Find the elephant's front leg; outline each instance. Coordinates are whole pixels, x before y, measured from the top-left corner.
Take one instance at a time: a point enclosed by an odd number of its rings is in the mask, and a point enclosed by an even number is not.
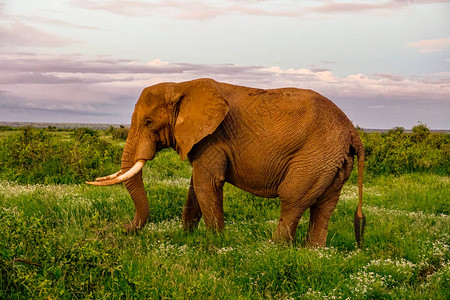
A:
[[[202,215],[195,191],[193,183],[193,178],[191,177],[190,185],[189,190],[188,196],[183,211],[182,219],[183,223],[183,228],[187,231],[191,231],[197,228],[197,227]]]
[[[206,227],[213,230],[222,230],[224,226],[223,199],[223,186],[225,181],[226,167],[226,157],[217,153],[210,153],[210,154],[195,160],[193,163],[193,178],[192,176],[193,187],[197,201],[204,219]]]

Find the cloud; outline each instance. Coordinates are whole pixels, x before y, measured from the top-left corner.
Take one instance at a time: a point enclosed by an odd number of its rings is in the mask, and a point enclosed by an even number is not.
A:
[[[392,81],[401,81],[405,79],[401,76],[392,74],[384,73],[376,73],[372,75],[376,76],[375,77],[388,79]]]
[[[82,59],[76,55],[57,55],[53,56],[45,55],[29,55],[17,54],[19,55],[0,54],[0,58],[4,63],[3,70],[7,70],[19,72],[32,72],[59,73],[82,74],[107,74],[111,75],[118,74],[136,74],[143,73],[147,74],[156,73],[178,73],[189,69],[189,67],[174,64],[170,65],[155,64],[151,62],[147,64],[138,64],[129,60],[116,60],[99,57],[94,59]]]
[[[448,2],[445,0],[427,0],[423,1],[413,0],[390,0],[392,1],[378,0],[364,3],[358,2],[322,1],[302,1],[288,0],[281,3],[277,0],[264,0],[260,1],[244,0],[217,1],[209,0],[186,1],[174,0],[154,1],[150,2],[135,0],[135,1],[101,0],[96,1],[88,0],[74,0],[73,2],[78,6],[84,8],[102,10],[121,15],[145,17],[159,15],[168,15],[176,19],[206,20],[228,15],[260,16],[271,17],[298,17],[310,14],[358,13],[379,10],[388,12],[394,9],[401,9],[412,5],[416,5],[428,3],[433,3]]]
[[[17,97],[10,98],[7,93],[0,91],[0,104],[3,109],[8,109],[14,111],[21,112],[25,111],[39,113],[46,112],[50,112],[62,114],[77,115],[106,116],[113,116],[118,114],[100,108],[99,106],[95,104],[67,102],[52,102],[43,100],[37,101],[30,101],[29,99]]]
[[[154,75],[167,75],[174,74],[177,76],[180,74],[219,74],[252,72],[262,68],[258,67],[246,67],[229,64],[217,65],[187,64],[189,63],[172,63],[164,62],[158,59],[148,62],[138,62],[130,60],[116,59],[101,56],[92,58],[82,58],[81,56],[72,54],[56,55],[38,55],[29,53],[7,54],[0,54],[0,60],[3,64],[0,73],[3,78],[0,83],[12,83],[17,81],[21,83],[68,83],[72,80],[75,83],[95,83],[117,81],[131,81],[143,75],[149,76]],[[9,80],[7,77],[14,78]]]
[[[386,4],[368,3],[364,3],[358,2],[350,3],[352,2],[344,3],[331,2],[312,8],[313,12],[324,13],[343,13],[341,12],[350,13],[348,12],[355,13],[365,11],[381,9],[386,9]]]
[[[442,39],[423,40],[411,43],[407,45],[407,47],[412,48],[417,48],[421,49],[419,51],[424,53],[435,52],[443,51],[449,49],[450,49],[450,38],[440,38]]]
[[[441,77],[431,78],[404,78],[396,74],[380,73],[371,76],[363,74],[351,74],[345,77],[339,77],[330,70],[314,68],[285,69],[275,66],[265,68],[261,66],[243,66],[232,64],[221,64],[215,65],[180,63],[170,63],[157,59],[147,62],[143,62],[121,59],[117,59],[105,56],[91,57],[84,57],[72,54],[58,55],[47,55],[20,53],[18,54],[0,54],[0,60],[2,64],[0,71],[0,85],[7,85],[11,86],[24,84],[39,85],[49,85],[68,84],[94,86],[104,85],[117,86],[136,86],[156,83],[162,81],[181,81],[201,77],[209,77],[240,84],[252,84],[259,87],[272,88],[283,86],[291,86],[317,89],[331,95],[344,95],[350,97],[360,97],[364,95],[372,97],[400,97],[405,98],[418,94],[429,94],[428,97],[446,99],[450,91],[449,81]]]
[[[388,12],[393,9],[401,9],[410,6],[415,5],[435,3],[441,3],[448,2],[448,0],[390,0],[392,1],[377,0],[377,1],[355,2],[326,1],[326,3],[322,5],[312,7],[311,10],[318,13],[356,13],[372,11],[383,11]]]
[[[14,16],[15,19],[22,19],[26,18],[27,21],[30,22],[53,26],[79,29],[92,30],[99,30],[103,29],[101,27],[84,25],[75,24],[64,20],[39,16],[34,15],[32,16]]]
[[[0,27],[0,41],[1,39],[0,47],[9,47],[13,46],[30,47],[63,47],[68,46],[74,43],[74,41],[70,39],[47,33],[19,21],[11,21],[4,24]]]
[[[432,99],[449,102],[448,96],[450,93],[450,83],[446,80],[425,78],[421,79],[404,78],[394,74],[377,74],[374,78],[364,74],[351,74],[345,77],[340,77],[330,71],[316,72],[309,69],[291,69],[283,70],[276,66],[264,69],[267,72],[266,77],[271,77],[273,85],[282,86],[291,86],[303,88],[310,88],[320,92],[331,98],[335,97],[359,99],[363,98],[370,99],[414,99],[419,98],[428,99]]]
[[[80,7],[88,9],[94,9],[107,11],[111,13],[128,16],[136,16],[145,17],[159,15],[169,15],[175,18],[197,20],[204,20],[226,15],[277,16],[295,17],[300,15],[302,6],[300,6],[294,2],[290,1],[284,2],[283,5],[275,1],[240,1],[236,0],[226,1],[191,1],[171,0],[147,2],[143,1],[131,1],[105,0],[101,1],[79,0],[73,2]]]
[[[241,67],[233,65],[199,65],[182,63],[174,64],[157,59],[147,62],[139,62],[123,59],[115,59],[107,56],[87,57],[72,54],[68,55],[45,55],[29,53],[20,53],[14,54],[2,53],[0,57],[0,91],[0,103],[3,117],[10,116],[5,110],[12,112],[20,112],[36,116],[43,112],[53,112],[55,117],[61,114],[73,114],[81,118],[85,116],[122,116],[121,122],[128,122],[131,110],[142,89],[149,85],[164,81],[180,81],[207,76],[214,77],[215,74],[221,74],[222,78],[239,73],[243,74],[261,68],[255,67]]]
[[[166,5],[161,5],[157,3],[153,3],[142,1],[132,1],[104,0],[97,1],[83,0],[71,1],[76,5],[83,8],[90,9],[102,10],[117,14],[129,16],[150,16],[156,14],[158,10],[168,6]]]
[[[358,105],[365,105],[370,110],[384,111],[390,107],[394,100],[407,106],[414,99],[424,99],[438,103],[442,107],[449,106],[450,84],[448,77],[436,76],[432,78],[404,78],[398,75],[385,73],[372,75],[356,74],[340,77],[328,69],[302,68],[296,69],[292,68],[284,69],[278,66],[265,67],[259,66],[243,66],[231,64],[213,65],[164,62],[158,59],[147,62],[142,62],[123,59],[116,59],[108,56],[86,57],[78,55],[45,55],[25,53],[16,54],[0,54],[1,67],[0,72],[0,103],[3,110],[16,111],[38,114],[43,111],[66,115],[71,114],[80,118],[88,116],[102,116],[121,123],[128,122],[133,105],[144,87],[166,81],[178,82],[204,77],[234,84],[264,88],[292,87],[313,89],[332,99],[358,99]]]

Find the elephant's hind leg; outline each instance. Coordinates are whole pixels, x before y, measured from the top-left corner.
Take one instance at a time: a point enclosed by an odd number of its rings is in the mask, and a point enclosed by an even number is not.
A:
[[[300,219],[307,207],[292,207],[291,203],[285,200],[281,200],[281,215],[276,229],[273,235],[273,239],[277,241],[290,243],[294,240],[297,229],[298,224]]]
[[[295,237],[298,224],[303,214],[312,204],[316,202],[318,196],[323,193],[323,190],[317,176],[308,176],[300,174],[293,174],[286,177],[286,178],[279,188],[279,195],[281,202],[281,213],[279,222],[273,236],[274,239],[280,241],[292,242]]]
[[[310,207],[310,218],[308,231],[307,235],[306,240],[307,245],[315,247],[320,246],[326,246],[326,241],[329,221],[338,201],[340,192],[333,192],[327,193],[326,197],[321,199],[327,200],[320,205],[314,205]]]
[[[353,161],[346,160],[342,168],[339,169],[332,183],[329,187],[317,200],[310,208],[310,218],[308,231],[306,239],[307,245],[315,247],[320,246],[326,246],[326,241],[329,221],[334,210],[338,202],[343,185],[347,180],[350,174],[353,163]]]

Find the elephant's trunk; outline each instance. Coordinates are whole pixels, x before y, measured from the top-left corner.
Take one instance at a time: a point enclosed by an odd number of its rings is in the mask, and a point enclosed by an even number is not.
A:
[[[133,220],[124,226],[127,231],[134,231],[143,227],[148,220],[149,212],[149,208],[147,196],[144,187],[142,175],[142,169],[136,175],[126,180],[124,183],[135,205],[135,215]],[[122,170],[131,170],[135,164],[135,158],[139,132],[133,125],[129,132],[122,156],[122,164],[121,166]]]
[[[142,169],[147,159],[153,159],[156,150],[155,147],[149,147],[149,151],[148,156],[143,159],[139,159],[135,162],[136,154],[136,146],[138,143],[138,131],[133,126],[130,130],[123,152],[121,170],[118,172],[108,176],[97,178],[95,182],[87,182],[88,184],[101,186],[117,184],[123,181],[135,205],[136,212],[133,220],[129,223],[124,225],[127,231],[134,231],[143,227],[148,220],[149,210],[148,202],[142,178]]]
[[[142,170],[137,175],[126,181],[125,180],[125,185],[135,205],[135,215],[133,220],[129,223],[124,225],[127,231],[133,231],[137,230],[141,228],[145,225],[148,220],[149,212],[149,207],[147,198],[146,193],[144,187],[142,176]]]

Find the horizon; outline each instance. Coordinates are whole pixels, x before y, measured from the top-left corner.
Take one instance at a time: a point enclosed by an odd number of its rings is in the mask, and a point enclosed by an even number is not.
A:
[[[83,127],[89,127],[90,124],[95,127],[99,126],[95,129],[100,129],[100,127],[108,128],[109,126],[118,127],[123,126],[127,127],[131,126],[131,123],[84,123],[62,122],[44,122],[10,121],[0,121],[0,126],[8,126],[12,128],[18,128],[25,127],[29,125],[33,128],[44,129],[49,126],[56,125],[61,125],[61,127],[56,126],[56,128],[67,129],[71,129]],[[391,128],[371,128],[361,127],[354,124],[355,127],[358,127],[365,131],[373,131],[386,132],[390,130],[398,128],[402,128],[408,132],[412,131],[413,126],[409,128],[407,128],[400,126],[395,126]],[[439,132],[450,133],[450,129],[438,129],[430,128],[427,124],[419,123],[414,126],[421,125],[425,125],[431,132]],[[36,124],[38,126],[32,126]],[[78,125],[76,126],[70,126],[72,125]]]
[[[158,1],[76,0],[61,2],[42,0],[35,6],[24,0],[0,0],[0,122],[19,122],[114,124],[129,124],[134,105],[144,87],[167,81],[177,82],[206,77],[222,82],[259,88],[295,87],[315,90],[331,100],[342,109],[356,127],[390,129],[396,127],[411,128],[421,123],[433,130],[449,130],[450,122],[450,1],[442,0],[412,1],[390,0],[373,0],[362,3],[347,0],[307,1],[298,2],[293,0],[232,1]]]

